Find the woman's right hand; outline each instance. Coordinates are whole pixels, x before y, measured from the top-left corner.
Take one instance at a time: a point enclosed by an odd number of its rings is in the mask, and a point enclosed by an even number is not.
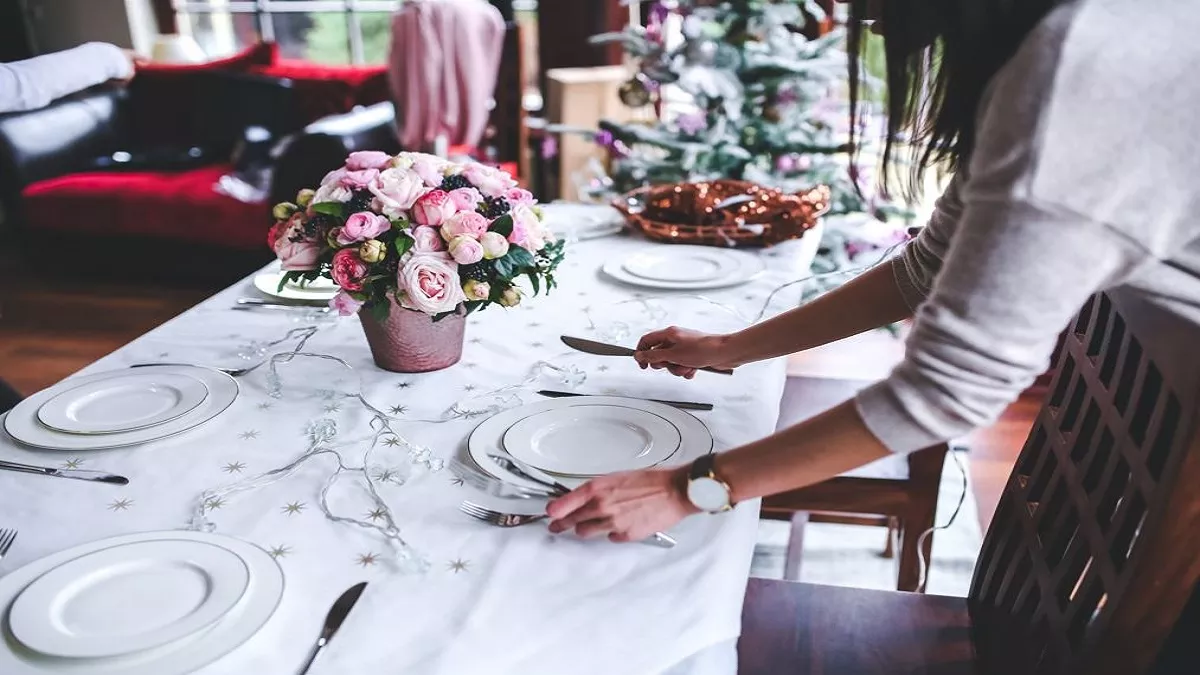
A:
[[[741,364],[732,360],[729,351],[729,336],[707,334],[674,326],[646,334],[639,341],[635,357],[642,368],[665,369],[675,375],[689,379],[693,378],[699,368],[708,367],[731,369]]]

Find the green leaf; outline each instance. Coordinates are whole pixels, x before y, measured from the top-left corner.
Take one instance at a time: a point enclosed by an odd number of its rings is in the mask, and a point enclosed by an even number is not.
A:
[[[495,272],[500,278],[509,279],[514,276],[515,271],[510,260],[509,260],[507,256],[495,260],[494,265]]]
[[[511,246],[508,252],[503,259],[508,260],[514,269],[518,270],[524,268],[537,267],[532,253],[522,247],[516,246]]]
[[[474,301],[468,301],[464,303],[466,308],[466,315],[469,315],[475,311],[481,309],[486,305],[488,301],[482,300],[476,300]]]
[[[277,287],[276,291],[282,291],[287,284],[300,280],[304,276],[304,272],[298,271],[289,271],[284,273]]]
[[[376,321],[381,322],[386,321],[390,313],[390,303],[383,301],[376,301],[371,303],[367,306],[372,316]]]
[[[390,221],[393,229],[400,229],[400,230],[409,228],[411,224],[409,220],[405,215]]]
[[[402,235],[397,238],[394,243],[394,247],[398,255],[402,256],[410,250],[414,243],[414,239],[411,237]]]
[[[534,296],[538,295],[540,291],[540,280],[538,276],[538,272],[534,270],[527,271],[527,275],[530,280],[533,291]]]
[[[489,229],[498,233],[506,237],[510,236],[513,230],[514,224],[511,214],[506,214],[494,220]]]
[[[321,202],[310,207],[317,213],[336,217],[343,220],[345,216],[345,205],[339,202]]]

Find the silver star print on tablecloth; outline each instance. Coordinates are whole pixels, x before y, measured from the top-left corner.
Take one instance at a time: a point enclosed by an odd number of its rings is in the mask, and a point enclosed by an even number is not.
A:
[[[399,439],[395,437],[388,437],[382,441],[384,445],[392,447],[397,447],[401,445],[401,443]]]
[[[246,466],[243,462],[238,461],[228,463],[223,466],[222,469],[225,473],[241,473]]]
[[[390,483],[403,484],[403,478],[397,470],[390,468],[381,468],[375,470],[372,475],[372,477],[375,481],[383,483]]]
[[[289,516],[295,515],[301,513],[306,508],[306,504],[303,502],[295,501],[281,507],[282,512]]]
[[[367,552],[369,553],[357,555],[356,563],[365,568],[366,567],[375,565],[378,559],[378,555],[373,552]]]
[[[274,405],[270,402],[260,402],[256,406],[258,410],[263,411],[270,410]]]
[[[204,505],[205,509],[210,511],[220,509],[226,504],[226,500],[221,497],[214,497],[207,500]]]
[[[447,569],[456,574],[460,572],[464,572],[469,571],[470,562],[460,558],[447,562]]]
[[[273,558],[278,559],[285,557],[292,552],[291,547],[284,545],[280,545],[272,547],[268,552]]]
[[[405,381],[401,381],[396,383],[395,387],[398,389],[406,389],[411,387],[413,383]]]
[[[365,517],[372,521],[377,521],[386,517],[386,513],[382,508],[378,508],[368,512]]]
[[[389,414],[394,415],[404,415],[407,411],[407,407],[400,405],[394,405],[389,408]]]
[[[84,463],[84,459],[77,458],[73,458],[63,463],[63,467],[67,469],[75,469],[79,468]]]
[[[240,433],[238,437],[242,440],[249,440],[258,439],[260,432],[257,430],[247,430]]]
[[[117,499],[108,504],[108,509],[112,511],[123,511],[128,509],[133,505],[134,501],[128,498],[120,498],[122,499]]]
[[[341,411],[341,406],[338,404],[330,404],[323,407],[323,411],[326,413],[331,414],[337,413]]]
[[[461,487],[461,486],[465,485],[465,480],[461,478],[456,477],[450,480],[451,484],[457,487]]]

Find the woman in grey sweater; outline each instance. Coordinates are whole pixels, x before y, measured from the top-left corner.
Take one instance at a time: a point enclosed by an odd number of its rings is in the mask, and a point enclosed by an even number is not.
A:
[[[549,505],[552,529],[623,541],[640,539],[698,511],[717,512],[737,502],[813,484],[893,453],[907,453],[954,438],[991,421],[1046,368],[1058,336],[1088,297],[1099,290],[1123,286],[1200,322],[1200,119],[1194,114],[1200,103],[1200,4],[1192,0],[868,0],[856,0],[851,14],[885,36],[889,75],[889,141],[902,131],[916,139],[918,172],[937,162],[956,172],[928,225],[900,256],[809,304],[732,335],[706,335],[673,327],[643,336],[636,359],[645,367],[662,368],[686,378],[703,366],[729,367],[794,353],[905,318],[914,318],[904,360],[889,377],[816,418],[692,467],[673,471],[643,471],[602,477]],[[925,67],[935,43],[942,56],[930,72]]]

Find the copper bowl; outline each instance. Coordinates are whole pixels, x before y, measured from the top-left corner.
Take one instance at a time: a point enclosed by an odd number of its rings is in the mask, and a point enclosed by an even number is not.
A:
[[[803,236],[830,207],[831,190],[823,184],[794,195],[745,181],[716,180],[706,182],[671,184],[639,188],[614,201],[613,205],[624,214],[628,223],[651,239],[666,242],[731,247],[764,247]]]

